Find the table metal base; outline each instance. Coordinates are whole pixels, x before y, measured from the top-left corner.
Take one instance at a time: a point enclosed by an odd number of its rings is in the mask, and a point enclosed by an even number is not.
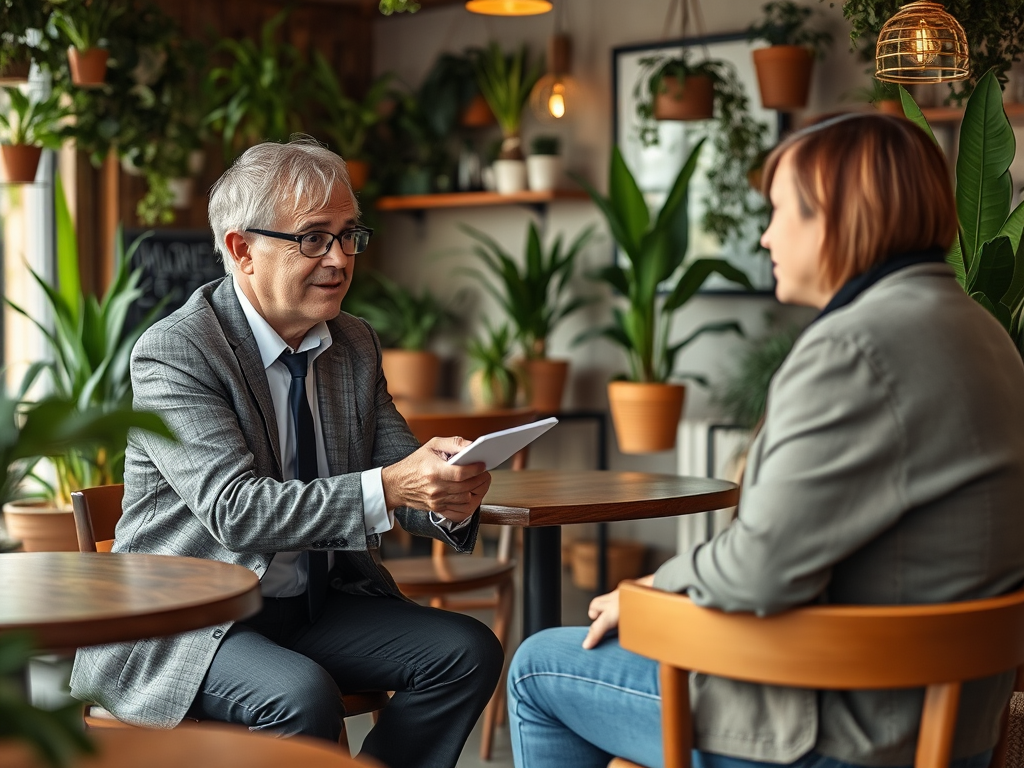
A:
[[[561,526],[545,526],[541,527],[527,527],[524,531],[523,619],[523,639],[543,629],[561,626]]]

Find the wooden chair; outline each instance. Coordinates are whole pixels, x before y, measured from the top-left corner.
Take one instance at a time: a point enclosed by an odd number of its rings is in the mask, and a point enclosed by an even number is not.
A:
[[[122,512],[123,484],[87,488],[72,493],[72,503],[80,551],[85,552],[109,552],[113,544],[115,527]],[[347,717],[368,713],[373,713],[375,721],[378,711],[387,705],[389,698],[387,692],[362,692],[342,695]],[[118,720],[103,708],[97,705],[85,705],[85,726],[92,728],[129,728],[134,727]],[[192,727],[217,722],[187,719],[178,727]],[[347,732],[343,729],[339,741],[340,746],[349,751]]]
[[[507,654],[509,629],[514,608],[514,574],[516,563],[512,556],[514,527],[501,526],[496,556],[448,557],[449,547],[441,541],[433,540],[431,557],[390,558],[383,561],[403,593],[413,599],[429,599],[430,606],[456,610],[491,609],[495,611],[493,631]],[[471,440],[488,433],[532,422],[536,419],[536,412],[526,408],[475,411],[457,405],[447,412],[444,404],[400,403],[398,407],[421,443],[435,436],[460,436]],[[484,713],[480,755],[483,760],[490,760],[495,726],[504,721],[504,673]],[[451,596],[493,587],[497,592],[493,597],[461,598]],[[513,470],[525,469],[529,449],[524,449],[513,457]]]
[[[695,605],[686,597],[632,584],[621,585],[619,639],[623,648],[660,661],[664,763],[667,768],[689,768],[693,743],[688,681],[690,671],[757,683],[818,689],[851,690],[926,687],[915,764],[916,768],[948,768],[962,682],[1020,668],[1024,661],[1024,590],[991,599],[929,605],[895,606],[818,606],[796,609],[763,619],[750,614],[729,614]],[[638,768],[635,764],[617,757],[609,768]]]

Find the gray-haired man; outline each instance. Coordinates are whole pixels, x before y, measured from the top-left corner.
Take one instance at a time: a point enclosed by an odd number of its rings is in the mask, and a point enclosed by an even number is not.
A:
[[[358,210],[342,159],[308,139],[287,144],[264,143],[245,152],[211,189],[210,222],[229,275],[197,290],[184,306],[143,335],[132,356],[135,407],[160,413],[179,437],[176,443],[133,433],[126,456],[124,512],[118,526],[114,551],[186,555],[244,565],[260,576],[265,608],[253,619],[166,638],[79,650],[72,677],[73,694],[99,702],[124,722],[171,728],[188,715],[234,722],[285,735],[306,734],[336,741],[343,729],[341,692],[392,690],[394,696],[363,744],[363,751],[392,767],[454,765],[468,734],[494,689],[502,664],[502,651],[489,628],[465,616],[418,606],[403,599],[377,555],[379,536],[398,519],[410,532],[444,539],[461,551],[472,550],[477,535],[476,511],[491,479],[481,466],[451,467],[441,458],[465,445],[461,438],[435,439],[420,448],[391,401],[381,369],[379,341],[366,323],[339,311],[352,277],[354,257],[365,248],[371,232],[358,224]]]

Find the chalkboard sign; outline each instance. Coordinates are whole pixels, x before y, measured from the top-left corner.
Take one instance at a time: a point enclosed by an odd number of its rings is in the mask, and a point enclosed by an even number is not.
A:
[[[140,285],[144,293],[130,310],[127,327],[133,327],[166,296],[171,296],[158,317],[164,317],[182,306],[196,289],[211,281],[224,276],[225,270],[218,255],[214,252],[212,235],[209,231],[169,230],[154,230],[139,245],[131,260],[131,269],[142,268],[143,273]],[[126,248],[146,230],[128,230],[124,234]]]

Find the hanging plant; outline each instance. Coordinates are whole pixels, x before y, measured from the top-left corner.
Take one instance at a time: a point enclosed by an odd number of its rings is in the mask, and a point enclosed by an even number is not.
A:
[[[763,200],[749,193],[747,175],[767,148],[768,126],[750,116],[749,98],[732,64],[724,60],[706,59],[696,63],[690,63],[688,50],[679,57],[657,55],[640,59],[641,66],[633,92],[639,138],[645,147],[659,144],[659,131],[655,112],[658,96],[666,90],[665,81],[671,77],[679,79],[700,76],[710,80],[713,88],[714,119],[705,122],[716,161],[708,164],[707,176],[709,187],[704,200],[703,229],[714,235],[724,244],[743,235],[752,219],[762,222],[761,228],[767,227],[767,208]]]
[[[385,16],[389,16],[395,13],[401,13],[403,12],[414,13],[420,9],[420,4],[412,0],[380,0],[379,5],[380,12]]]

